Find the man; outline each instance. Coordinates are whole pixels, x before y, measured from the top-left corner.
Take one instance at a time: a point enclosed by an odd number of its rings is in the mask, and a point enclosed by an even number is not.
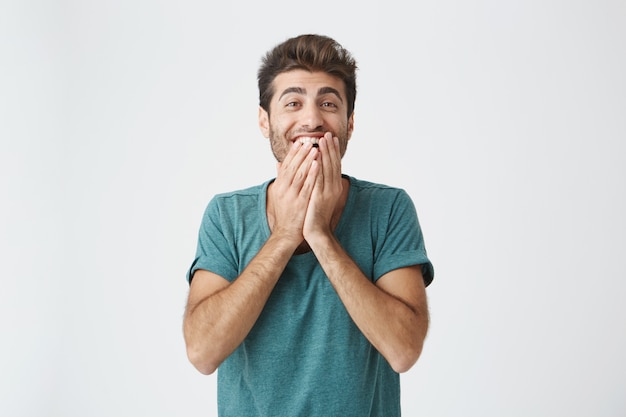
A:
[[[433,279],[433,267],[428,259],[413,203],[403,190],[359,180],[341,173],[341,161],[354,128],[354,105],[356,94],[356,63],[349,52],[331,38],[315,35],[304,35],[286,40],[265,55],[258,77],[260,100],[259,125],[278,162],[276,178],[251,188],[215,196],[209,204],[202,220],[196,257],[189,272],[190,290],[184,321],[184,333],[189,359],[200,372],[211,375],[218,367],[218,408],[221,416],[379,416],[400,416],[399,374],[411,368],[420,355],[429,324],[425,288]]]

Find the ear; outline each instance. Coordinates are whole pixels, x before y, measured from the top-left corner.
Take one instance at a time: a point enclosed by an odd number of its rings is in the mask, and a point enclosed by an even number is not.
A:
[[[347,139],[349,140],[351,137],[352,133],[354,129],[354,111],[348,119],[347,134]]]
[[[260,106],[259,105],[258,121],[260,130],[265,138],[269,138],[270,134],[270,129],[269,116],[266,110],[265,110]]]

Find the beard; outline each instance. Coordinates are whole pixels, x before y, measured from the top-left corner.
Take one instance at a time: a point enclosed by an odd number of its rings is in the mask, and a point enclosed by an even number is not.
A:
[[[324,134],[328,131],[321,128],[313,130],[302,130],[290,131],[283,133],[275,128],[272,124],[270,124],[269,131],[269,137],[271,149],[274,156],[278,162],[282,162],[289,151],[292,144],[291,140],[287,139],[295,136],[316,133]],[[333,136],[337,136],[339,140],[339,148],[341,157],[342,159],[347,149],[348,137],[347,127],[343,125],[338,133],[333,132]]]

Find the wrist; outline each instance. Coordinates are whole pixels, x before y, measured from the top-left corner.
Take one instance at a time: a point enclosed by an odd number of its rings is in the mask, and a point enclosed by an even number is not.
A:
[[[293,252],[302,242],[304,240],[301,233],[299,234],[281,230],[272,230],[269,237],[268,241],[276,242],[277,245],[283,248],[287,251]]]
[[[320,230],[315,232],[309,233],[305,235],[305,239],[313,251],[313,252],[317,252],[323,248],[328,248],[336,242],[336,239],[333,233],[329,231],[324,231]]]

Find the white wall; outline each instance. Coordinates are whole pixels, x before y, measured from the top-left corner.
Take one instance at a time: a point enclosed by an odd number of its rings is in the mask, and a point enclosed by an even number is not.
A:
[[[344,162],[345,173],[406,188],[414,198],[437,275],[429,291],[433,324],[421,360],[403,379],[403,408],[406,416],[620,416],[626,414],[626,376],[624,316],[626,229],[626,47],[626,4],[622,1],[530,1],[334,2],[303,3],[271,0],[216,6],[206,1],[157,2],[136,0],[58,2],[9,0],[0,4],[0,276],[3,284],[0,293],[0,414],[8,416],[215,416],[215,376],[200,376],[186,360],[180,322],[188,286],[183,278],[195,251],[196,235],[203,209],[214,193],[259,183],[274,174],[274,160],[257,127],[256,69],[263,52],[290,36],[311,31],[331,35],[354,53],[360,65],[355,132]]]

